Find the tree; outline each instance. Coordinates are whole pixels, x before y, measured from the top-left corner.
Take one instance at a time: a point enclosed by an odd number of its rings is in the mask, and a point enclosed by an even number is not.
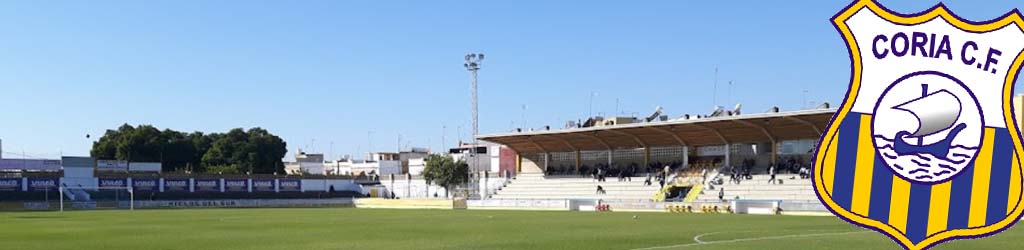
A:
[[[428,185],[434,183],[445,188],[445,195],[447,198],[449,190],[458,185],[463,184],[468,182],[468,166],[463,160],[455,161],[452,157],[436,154],[432,154],[425,159],[425,166],[422,175]]]
[[[261,128],[253,128],[246,131],[238,128],[230,131],[226,134],[220,135],[211,145],[201,159],[204,166],[228,165],[237,166],[240,173],[248,172],[268,174],[279,172],[283,173],[283,165],[280,160],[287,153],[286,144],[282,139]]]
[[[261,128],[252,128],[247,131],[240,128],[233,129],[227,133],[221,134],[217,133],[205,134],[201,132],[184,133],[168,129],[162,131],[150,125],[131,126],[125,123],[116,130],[109,130],[92,145],[91,156],[100,159],[124,160],[134,162],[162,162],[164,172],[190,169],[194,172],[253,173],[269,174],[274,173],[283,173],[283,164],[281,160],[287,152],[287,145],[281,138]]]

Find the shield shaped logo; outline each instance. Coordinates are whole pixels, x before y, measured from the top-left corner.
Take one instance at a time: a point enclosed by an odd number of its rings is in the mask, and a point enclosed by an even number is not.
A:
[[[1020,134],[1012,115],[1011,92],[1024,58],[1024,21],[1017,10],[987,22],[973,22],[958,17],[941,4],[921,13],[908,15],[893,12],[870,0],[861,0],[853,3],[832,18],[832,22],[847,44],[851,60],[851,81],[848,93],[818,145],[813,176],[814,187],[819,198],[831,212],[851,223],[883,233],[907,249],[924,249],[948,240],[989,236],[1009,228],[1021,218],[1022,171],[1019,157],[1023,153]]]

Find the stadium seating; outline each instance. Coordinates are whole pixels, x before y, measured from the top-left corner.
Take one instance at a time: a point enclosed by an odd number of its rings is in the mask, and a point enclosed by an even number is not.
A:
[[[781,184],[769,184],[770,175],[755,175],[749,180],[742,180],[740,184],[730,183],[728,176],[722,176],[724,183],[721,185],[714,185],[713,190],[709,188],[704,190],[703,194],[699,196],[698,201],[718,201],[719,188],[724,188],[724,199],[728,201],[737,198],[744,199],[767,200],[800,201],[812,201],[817,202],[817,197],[815,193],[810,179],[800,179],[798,175],[786,174],[781,174],[776,176],[781,182]]]
[[[612,176],[605,182],[597,182],[593,179],[574,176],[545,176],[539,173],[522,173],[491,197],[495,199],[594,199],[617,200],[649,200],[659,191],[658,183],[648,186],[644,186],[644,177],[633,177],[631,182],[625,181],[619,182]],[[597,194],[596,189],[599,184],[605,190],[605,194]]]

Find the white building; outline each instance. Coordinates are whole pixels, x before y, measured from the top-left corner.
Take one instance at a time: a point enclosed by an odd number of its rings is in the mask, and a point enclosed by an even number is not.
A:
[[[344,156],[342,159],[333,161],[324,161],[324,154],[308,154],[300,151],[296,156],[296,162],[285,162],[285,171],[289,174],[302,174],[347,175],[389,175],[393,174],[398,175],[409,173],[415,170],[414,175],[421,173],[424,165],[424,158],[429,155],[429,150],[418,148],[414,148],[410,151],[397,153],[391,152],[376,152],[367,154],[366,160],[361,160],[353,159],[349,156]]]
[[[465,160],[471,171],[477,173],[481,172],[498,173],[500,164],[500,157],[501,145],[484,141],[482,141],[475,146],[476,152],[473,153],[474,145],[465,143],[461,144],[460,147],[449,149],[449,155],[455,160]]]
[[[331,174],[331,164],[325,163],[323,154],[308,154],[299,150],[299,153],[295,156],[296,160],[295,162],[285,162],[285,172],[289,174],[317,174],[324,175]]]

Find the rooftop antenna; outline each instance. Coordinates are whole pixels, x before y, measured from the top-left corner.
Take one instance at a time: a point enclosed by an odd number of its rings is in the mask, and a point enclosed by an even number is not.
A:
[[[372,153],[373,149],[371,136],[372,136],[373,131],[367,131],[368,147],[368,153]]]
[[[717,107],[717,91],[718,71],[718,67],[716,66],[714,70],[714,80],[713,99],[713,107]]]
[[[526,127],[527,125],[526,117],[526,113],[528,108],[528,106],[524,104],[523,106],[522,104],[522,126]]]
[[[728,83],[727,94],[728,101],[729,103],[733,103],[732,94],[733,85],[733,81],[731,79]]]
[[[588,115],[588,119],[593,117],[593,110],[592,112],[593,105],[593,101],[594,97],[598,96],[598,93],[594,92],[591,92],[589,98],[589,104]]]
[[[805,88],[802,92],[802,102],[800,108],[802,109],[806,109],[807,107],[807,97],[809,90]]]
[[[617,115],[622,115],[622,113],[620,113],[620,107],[619,109],[620,100],[617,96],[616,98],[615,113]]]

